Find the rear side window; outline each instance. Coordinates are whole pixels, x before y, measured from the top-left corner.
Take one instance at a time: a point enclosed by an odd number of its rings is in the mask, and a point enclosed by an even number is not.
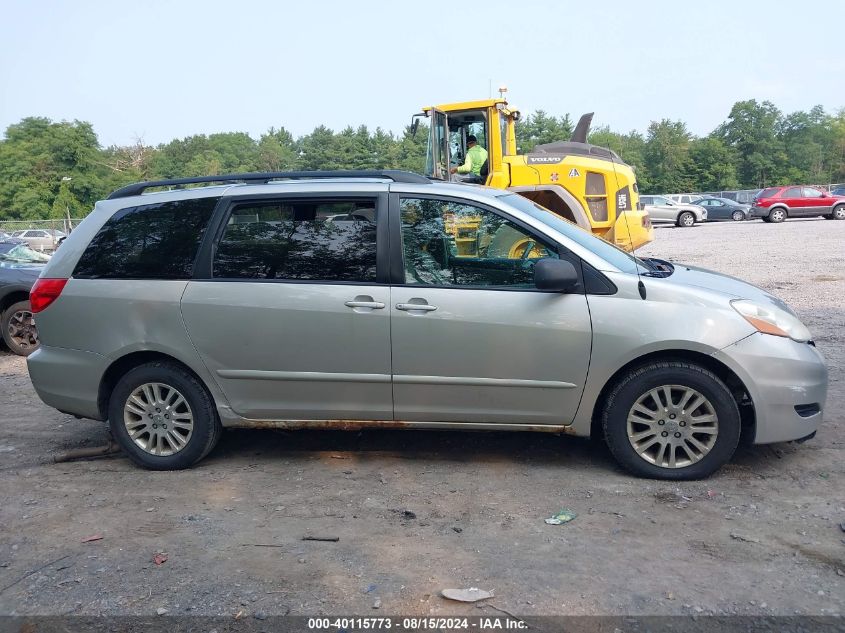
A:
[[[305,280],[336,282],[376,282],[376,200],[331,200],[308,199],[289,201],[267,201],[243,203],[234,207],[219,243],[213,265],[214,278],[251,279]]]
[[[763,190],[758,194],[757,198],[768,198],[772,197],[777,194],[780,189],[776,187],[771,187],[773,188],[768,188]]]
[[[139,279],[188,279],[192,277],[194,260],[218,198],[202,198],[131,207],[120,210],[110,218],[95,236],[78,262],[73,277],[78,278]]]

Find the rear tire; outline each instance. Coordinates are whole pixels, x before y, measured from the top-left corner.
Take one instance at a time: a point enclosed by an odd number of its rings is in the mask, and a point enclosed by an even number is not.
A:
[[[8,307],[0,316],[0,326],[3,340],[11,351],[18,355],[27,356],[36,350],[39,346],[38,336],[29,300],[17,302]]]
[[[162,361],[156,361],[133,368],[120,379],[111,394],[109,404],[109,421],[112,434],[129,458],[138,465],[151,470],[177,470],[191,467],[211,451],[219,439],[222,429],[212,398],[198,378],[180,366]]]
[[[606,440],[612,454],[624,468],[637,476],[669,480],[687,480],[707,477],[727,462],[734,454],[740,438],[741,423],[738,407],[729,389],[715,374],[698,365],[676,361],[653,362],[635,369],[617,383],[608,395],[602,416],[602,424]]]
[[[732,220],[735,221],[744,221],[745,219],[745,214],[741,211],[737,210],[732,213]]]
[[[694,226],[695,222],[695,215],[691,212],[685,211],[678,216],[676,224],[680,227],[690,227]]]
[[[773,223],[780,223],[784,222],[787,217],[787,213],[785,209],[780,208],[776,208],[769,213],[768,220]]]

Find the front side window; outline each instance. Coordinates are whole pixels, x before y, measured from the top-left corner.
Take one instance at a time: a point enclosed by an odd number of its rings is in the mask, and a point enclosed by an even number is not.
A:
[[[331,282],[376,282],[376,200],[334,200],[304,199],[288,201],[256,201],[235,205],[218,245],[213,264],[214,278],[326,281]]]
[[[400,202],[405,280],[406,284],[447,286],[534,288],[534,265],[540,258],[559,257],[555,251],[520,227],[492,211],[469,204],[444,200],[417,198],[404,198]]]
[[[803,187],[803,197],[810,198],[820,198],[824,196],[821,191],[817,189],[810,187]]]
[[[217,202],[218,198],[201,198],[130,207],[118,211],[103,226],[92,240],[80,259],[73,274],[77,278],[144,279],[190,279],[193,274],[193,266],[198,248]]]

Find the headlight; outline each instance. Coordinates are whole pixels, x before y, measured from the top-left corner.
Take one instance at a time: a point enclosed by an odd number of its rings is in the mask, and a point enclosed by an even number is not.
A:
[[[760,332],[777,336],[787,337],[799,342],[808,342],[811,338],[811,334],[807,327],[796,317],[785,311],[772,306],[763,306],[748,300],[736,300],[731,302],[732,307]]]

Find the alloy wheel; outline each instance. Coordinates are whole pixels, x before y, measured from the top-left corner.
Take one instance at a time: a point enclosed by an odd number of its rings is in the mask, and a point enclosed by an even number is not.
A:
[[[627,434],[629,442],[639,456],[646,461],[659,467],[672,469],[686,467],[703,459],[715,445],[719,430],[718,416],[712,403],[697,390],[681,385],[663,385],[650,390],[639,397],[629,411],[627,418]]]
[[[11,315],[8,326],[8,332],[11,339],[21,350],[28,353],[39,345],[38,336],[32,312],[28,310],[18,310]]]
[[[745,217],[742,211],[734,211],[732,215],[732,219],[735,221],[740,221],[744,220]]]
[[[840,220],[845,220],[845,206],[839,206],[834,210],[833,214],[835,219]]]
[[[180,452],[188,443],[194,431],[194,417],[190,406],[184,396],[172,386],[161,383],[145,383],[135,389],[129,396],[124,406],[124,424],[130,439],[145,452],[158,456],[168,456]]]

